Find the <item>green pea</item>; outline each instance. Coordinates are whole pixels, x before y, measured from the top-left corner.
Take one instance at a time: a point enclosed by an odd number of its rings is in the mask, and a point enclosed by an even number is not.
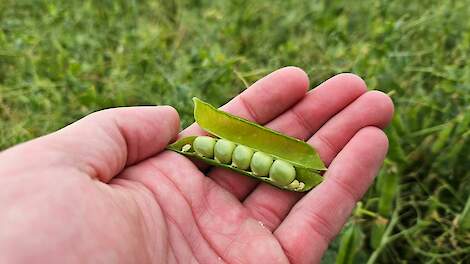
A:
[[[247,170],[250,166],[250,162],[252,158],[253,154],[254,151],[252,149],[242,145],[238,145],[234,150],[233,152],[232,159],[232,164],[233,166],[243,170]]]
[[[255,152],[252,158],[250,165],[250,167],[253,173],[258,176],[262,176],[263,177],[268,175],[270,170],[270,168],[273,162],[273,158],[270,156],[262,152]]]
[[[186,152],[190,150],[191,148],[191,144],[187,144],[183,146],[181,150],[182,152]]]
[[[193,147],[195,152],[200,155],[204,157],[211,158],[213,158],[214,154],[214,146],[216,142],[216,139],[208,136],[200,136],[196,137],[193,143]]]
[[[280,160],[275,160],[270,169],[269,173],[269,177],[275,182],[283,186],[287,186],[288,185],[295,180],[296,174],[295,168],[290,163]]]
[[[293,190],[298,189],[300,185],[300,182],[297,180],[293,180],[287,187]]]
[[[304,189],[305,185],[305,183],[301,182],[300,182],[297,180],[293,180],[288,186],[287,184],[287,188],[290,190],[299,191],[303,189]]]
[[[223,139],[219,139],[215,145],[214,150],[214,155],[216,160],[220,162],[225,164],[229,164],[231,162],[232,158],[232,154],[236,146],[233,142]]]

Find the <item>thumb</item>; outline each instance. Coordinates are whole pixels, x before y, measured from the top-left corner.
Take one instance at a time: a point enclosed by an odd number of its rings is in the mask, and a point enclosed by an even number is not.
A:
[[[169,106],[158,106],[154,107],[127,107],[104,110],[91,114],[76,122],[64,128],[53,133],[25,143],[0,153],[0,167],[1,175],[10,175],[17,170],[32,169],[49,166],[71,167],[82,171],[94,178],[107,182],[126,166],[134,164],[163,150],[172,139],[176,138],[179,128],[179,117],[175,109]]]

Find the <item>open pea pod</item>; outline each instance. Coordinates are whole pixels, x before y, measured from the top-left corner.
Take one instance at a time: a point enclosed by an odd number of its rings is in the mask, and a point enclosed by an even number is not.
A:
[[[181,139],[166,148],[185,155],[202,160],[211,165],[223,167],[268,183],[282,189],[300,192],[308,191],[320,183],[324,179],[319,173],[326,169],[323,163],[314,149],[306,143],[297,139],[287,136],[244,119],[219,110],[209,104],[194,97],[195,108],[194,113],[195,119],[199,126],[218,138],[202,136],[192,136]]]

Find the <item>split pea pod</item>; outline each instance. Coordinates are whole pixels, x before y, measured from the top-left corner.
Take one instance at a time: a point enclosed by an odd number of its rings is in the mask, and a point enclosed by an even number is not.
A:
[[[208,164],[229,169],[244,175],[249,176],[283,189],[300,192],[308,191],[323,180],[321,174],[326,168],[316,152],[311,146],[304,142],[264,127],[252,122],[219,110],[209,104],[194,97],[195,108],[194,117],[199,126],[208,132],[211,136],[192,136],[180,139],[166,148],[190,157],[194,157],[204,161]]]

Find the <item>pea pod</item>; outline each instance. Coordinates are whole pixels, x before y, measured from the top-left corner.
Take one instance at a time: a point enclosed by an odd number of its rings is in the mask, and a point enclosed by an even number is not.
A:
[[[211,165],[226,168],[271,184],[282,189],[300,192],[308,191],[321,182],[323,178],[320,173],[326,169],[315,150],[305,142],[287,136],[254,123],[219,110],[209,104],[194,97],[195,108],[194,113],[195,119],[199,126],[215,137],[199,136],[192,136],[180,139],[166,148],[188,156],[202,160]]]

